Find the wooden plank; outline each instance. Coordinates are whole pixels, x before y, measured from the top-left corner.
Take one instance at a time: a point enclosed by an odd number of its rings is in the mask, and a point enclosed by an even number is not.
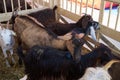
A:
[[[60,18],[64,23],[68,24],[68,23],[61,15]]]
[[[109,37],[115,40],[120,42],[120,32],[114,30],[110,28],[105,27],[107,26],[101,25],[100,30],[100,32]]]
[[[71,12],[61,8],[58,8],[58,13],[65,16],[66,17],[75,21],[79,20],[81,17],[81,16]]]
[[[85,45],[86,44],[92,51],[94,48],[90,43],[86,41]]]
[[[120,52],[116,50],[114,50],[114,49],[109,47],[111,50],[113,55],[114,54],[116,57],[117,55],[120,59]]]
[[[84,55],[90,52],[90,51],[92,51],[87,48],[83,46],[82,49],[82,50],[81,54]]]
[[[99,46],[99,42],[94,41],[94,40],[87,36],[85,36],[84,39],[87,40],[95,45],[95,46]]]
[[[120,50],[114,45],[105,37],[101,34],[100,33],[100,38],[109,46],[114,49],[120,52]]]

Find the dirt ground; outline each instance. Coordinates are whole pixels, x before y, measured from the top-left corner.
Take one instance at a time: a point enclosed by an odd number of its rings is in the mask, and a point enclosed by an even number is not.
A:
[[[4,57],[2,51],[1,53],[1,48],[0,50],[0,80],[18,80],[22,77],[24,76],[24,67],[23,66],[19,66],[18,63],[18,58],[16,54],[14,54],[15,59],[17,63],[18,64],[13,65],[14,64],[10,64],[12,65],[11,67],[7,67],[5,63]],[[11,62],[9,59],[10,63],[11,63]]]

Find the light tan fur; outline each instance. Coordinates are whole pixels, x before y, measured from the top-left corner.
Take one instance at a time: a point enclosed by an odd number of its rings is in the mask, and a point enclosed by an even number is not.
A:
[[[28,46],[26,47],[30,47],[29,48],[35,45],[48,46],[49,46],[60,49],[65,49],[66,45],[65,47],[65,43],[66,41],[54,38],[54,37],[49,35],[47,32],[48,31],[46,31],[38,25],[37,24],[27,20],[23,19],[22,19],[18,17],[19,18],[16,18],[15,30],[17,33],[21,38],[23,43],[26,43],[24,44]]]

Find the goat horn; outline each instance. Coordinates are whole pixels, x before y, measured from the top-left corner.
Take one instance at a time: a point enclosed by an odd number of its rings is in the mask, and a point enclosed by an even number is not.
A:
[[[111,66],[112,64],[116,62],[120,62],[119,60],[112,60],[108,62],[103,68],[106,70],[108,70]]]

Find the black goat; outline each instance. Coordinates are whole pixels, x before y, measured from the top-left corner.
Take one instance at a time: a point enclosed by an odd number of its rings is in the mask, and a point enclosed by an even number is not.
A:
[[[101,46],[97,48],[91,52],[85,55],[80,56],[80,55],[78,56],[80,60],[77,60],[78,58],[73,59],[71,56],[72,55],[68,52],[66,52],[60,51],[54,48],[47,47],[35,46],[31,48],[28,52],[26,56],[23,55],[21,51],[19,54],[24,61],[25,67],[25,71],[28,76],[28,80],[59,80],[59,79],[64,80],[76,80],[81,77],[84,73],[86,68],[88,67],[92,67],[105,64],[106,63],[112,59],[112,57],[111,50],[107,47],[103,45],[101,45]],[[77,46],[77,48],[75,54],[76,55],[80,54],[79,51],[80,46]]]
[[[33,17],[38,21],[42,23],[43,25],[47,27],[51,30],[56,34],[60,36],[63,35],[64,35],[71,31],[75,28],[81,28],[83,33],[88,34],[90,33],[92,37],[92,38],[96,40],[95,34],[95,30],[99,29],[98,28],[98,22],[94,21],[92,17],[91,16],[86,14],[79,19],[76,23],[73,23],[65,24],[57,21],[56,18],[55,13],[56,15],[55,11],[57,8],[57,6],[56,6],[52,9],[48,8],[48,9],[41,10],[33,13],[27,14],[32,17]]]

